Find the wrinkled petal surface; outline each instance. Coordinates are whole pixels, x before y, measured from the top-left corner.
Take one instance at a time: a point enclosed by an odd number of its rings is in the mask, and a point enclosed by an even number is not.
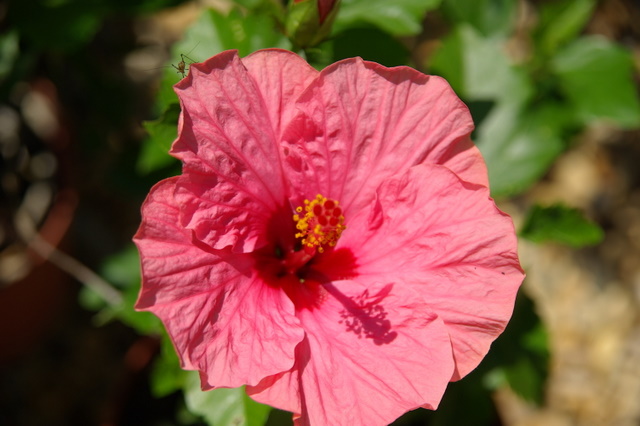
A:
[[[281,291],[265,285],[252,273],[252,265],[247,256],[206,250],[193,243],[192,231],[181,228],[178,220],[179,206],[173,197],[179,178],[173,178],[161,182],[153,188],[143,206],[143,222],[134,239],[142,256],[143,286],[135,308],[153,312],[162,320],[176,348],[184,368],[207,372],[203,387],[223,386],[236,387],[245,384],[257,384],[262,378],[291,368],[294,363],[294,349],[304,336],[299,320],[295,317],[293,304]]]
[[[444,325],[423,300],[410,289],[391,284],[365,285],[356,281],[338,281],[326,286],[329,295],[320,309],[299,311],[298,315],[306,332],[306,338],[297,349],[296,366],[291,372],[267,379],[255,388],[249,388],[248,392],[258,401],[289,409],[299,414],[296,425],[375,425],[388,424],[405,412],[426,405],[436,409],[453,371],[453,362],[448,334]],[[299,404],[290,404],[297,399]]]
[[[351,249],[357,253],[357,279],[368,282],[388,281],[413,288],[444,322],[450,335],[456,364],[453,381],[463,377],[476,367],[488,351],[491,343],[504,329],[512,313],[516,292],[524,277],[517,258],[517,244],[511,219],[497,209],[486,188],[471,187],[445,167],[420,165],[384,183],[377,193],[378,198],[369,208],[350,220],[338,246]]]
[[[182,108],[178,139],[174,142],[171,153],[184,162],[183,173],[186,178],[179,182],[176,197],[182,207],[180,219],[182,225],[194,230],[196,238],[216,249],[230,247],[237,252],[247,252],[265,244],[265,222],[287,199],[287,184],[283,178],[280,157],[280,133],[292,116],[294,101],[308,84],[318,73],[297,55],[283,50],[264,50],[241,60],[235,51],[224,52],[202,63],[192,65],[188,76],[176,85]]]
[[[355,58],[341,61],[325,68],[299,99],[300,114],[285,132],[285,169],[296,193],[308,198],[318,193],[341,201],[346,215],[355,213],[371,201],[378,186],[389,177],[414,165],[424,163],[445,165],[466,181],[482,185],[488,185],[486,169],[479,152],[469,139],[474,124],[467,108],[454,93],[446,81],[436,76],[428,76],[408,67],[387,68],[378,64]]]

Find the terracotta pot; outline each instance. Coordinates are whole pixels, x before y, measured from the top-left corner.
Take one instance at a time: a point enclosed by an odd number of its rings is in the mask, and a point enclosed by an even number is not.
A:
[[[17,281],[6,284],[0,291],[0,341],[4,343],[0,347],[0,365],[25,353],[26,353],[51,326],[55,319],[68,304],[73,301],[72,280],[68,275],[24,246],[23,258],[15,261],[26,262],[29,270],[25,277]],[[74,193],[67,191],[59,193],[40,231],[40,237],[55,247],[59,246],[71,223],[77,200]]]
[[[75,191],[69,189],[67,171],[69,163],[66,159],[69,142],[66,126],[61,125],[59,104],[54,86],[47,80],[40,79],[34,82],[20,94],[20,110],[3,107],[4,133],[0,134],[2,145],[10,148],[2,151],[3,204],[2,208],[3,222],[0,257],[0,343],[0,364],[15,358],[29,350],[34,344],[55,322],[55,317],[76,297],[71,291],[72,279],[37,253],[29,244],[34,232],[43,240],[55,248],[60,246],[71,224],[78,201]],[[53,165],[46,176],[40,176],[26,165],[24,159],[34,161],[38,156],[40,160],[48,158]],[[26,222],[31,231],[25,232],[19,225]],[[14,152],[13,157],[9,158],[7,152]],[[44,192],[36,190],[45,188]]]

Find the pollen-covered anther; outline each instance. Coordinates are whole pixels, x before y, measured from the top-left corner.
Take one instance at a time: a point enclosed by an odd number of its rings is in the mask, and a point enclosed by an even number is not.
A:
[[[307,247],[312,248],[316,248],[319,252],[323,252],[325,246],[334,247],[345,228],[344,223],[344,217],[337,201],[329,199],[319,194],[312,201],[304,200],[304,206],[300,206],[295,209],[298,214],[294,214],[293,218],[296,223],[296,228],[299,232],[295,236],[302,239],[302,244]]]

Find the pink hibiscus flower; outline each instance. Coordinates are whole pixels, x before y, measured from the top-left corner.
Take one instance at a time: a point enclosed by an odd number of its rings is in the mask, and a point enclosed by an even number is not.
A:
[[[473,125],[468,110],[442,78],[424,75],[408,67],[389,68],[359,59],[346,59],[317,72],[293,52],[265,49],[241,59],[231,50],[191,67],[189,76],[175,86],[182,105],[178,136],[170,153],[183,162],[183,174],[157,183],[142,207],[142,223],[135,239],[141,254],[143,281],[136,309],[151,311],[163,321],[185,369],[200,371],[203,389],[244,386],[254,400],[293,412],[298,425],[382,425],[419,406],[435,410],[449,381],[458,380],[475,368],[508,322],[523,274],[516,253],[516,240],[511,219],[498,210],[490,197],[485,164],[469,137]]]

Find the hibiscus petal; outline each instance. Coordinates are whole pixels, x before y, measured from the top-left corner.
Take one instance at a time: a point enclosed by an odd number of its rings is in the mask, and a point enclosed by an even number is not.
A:
[[[182,105],[178,139],[174,142],[171,153],[184,162],[183,174],[187,175],[179,186],[176,196],[182,207],[180,221],[185,227],[195,230],[195,237],[218,250],[230,246],[237,252],[249,252],[264,243],[262,229],[254,224],[263,223],[286,202],[286,187],[280,161],[280,139],[281,127],[287,125],[291,115],[293,102],[317,72],[295,54],[279,50],[260,51],[245,60],[240,59],[235,51],[223,52],[202,63],[191,65],[189,76],[175,86]]]
[[[267,285],[255,276],[253,264],[248,255],[233,255],[228,251],[205,250],[193,242],[192,231],[182,228],[178,222],[179,206],[173,196],[179,178],[171,178],[161,182],[153,188],[143,206],[143,221],[134,239],[141,253],[143,282],[136,309],[151,311],[162,320],[179,354],[183,368],[204,371],[203,387],[236,387],[245,384],[256,384],[265,377],[291,369],[294,363],[294,351],[304,334],[294,313],[294,306],[282,291]]]
[[[512,222],[508,216],[499,211],[491,199],[487,188],[468,185],[445,167],[420,165],[386,182],[378,191],[378,199],[358,215],[347,220],[347,226],[337,247],[351,249],[356,255],[358,279],[368,281],[384,279],[414,288],[445,323],[451,337],[457,370],[451,380],[462,378],[476,367],[488,351],[491,343],[504,329],[512,313],[515,296],[524,276],[517,257],[517,245]]]
[[[242,59],[243,64],[253,79],[261,94],[278,140],[281,138],[284,128],[298,112],[295,102],[300,95],[319,73],[299,56],[289,51],[278,49],[267,49],[255,52]]]
[[[308,337],[299,345],[296,369],[248,390],[252,397],[259,401],[277,405],[282,399],[282,393],[290,399],[298,386],[301,403],[296,425],[386,425],[405,412],[425,405],[436,409],[454,369],[449,337],[443,324],[424,301],[409,289],[390,284],[366,286],[356,281],[338,281],[327,286],[330,295],[319,309],[303,310],[298,313]]]
[[[343,60],[326,68],[300,97],[299,106],[302,112],[285,132],[285,169],[297,192],[308,198],[318,193],[340,201],[347,214],[357,211],[369,203],[380,183],[399,171],[420,163],[444,164],[465,180],[484,186],[488,185],[486,168],[478,150],[470,141],[469,135],[473,128],[473,122],[467,108],[454,93],[446,81],[436,76],[428,76],[408,67],[388,68],[356,58]]]
[[[285,411],[296,413],[301,413],[303,393],[300,384],[300,377],[299,373],[308,362],[310,356],[308,342],[306,338],[297,346],[295,356],[296,360],[291,370],[272,376],[264,378],[257,386],[247,386],[246,391],[248,395],[257,401]]]

